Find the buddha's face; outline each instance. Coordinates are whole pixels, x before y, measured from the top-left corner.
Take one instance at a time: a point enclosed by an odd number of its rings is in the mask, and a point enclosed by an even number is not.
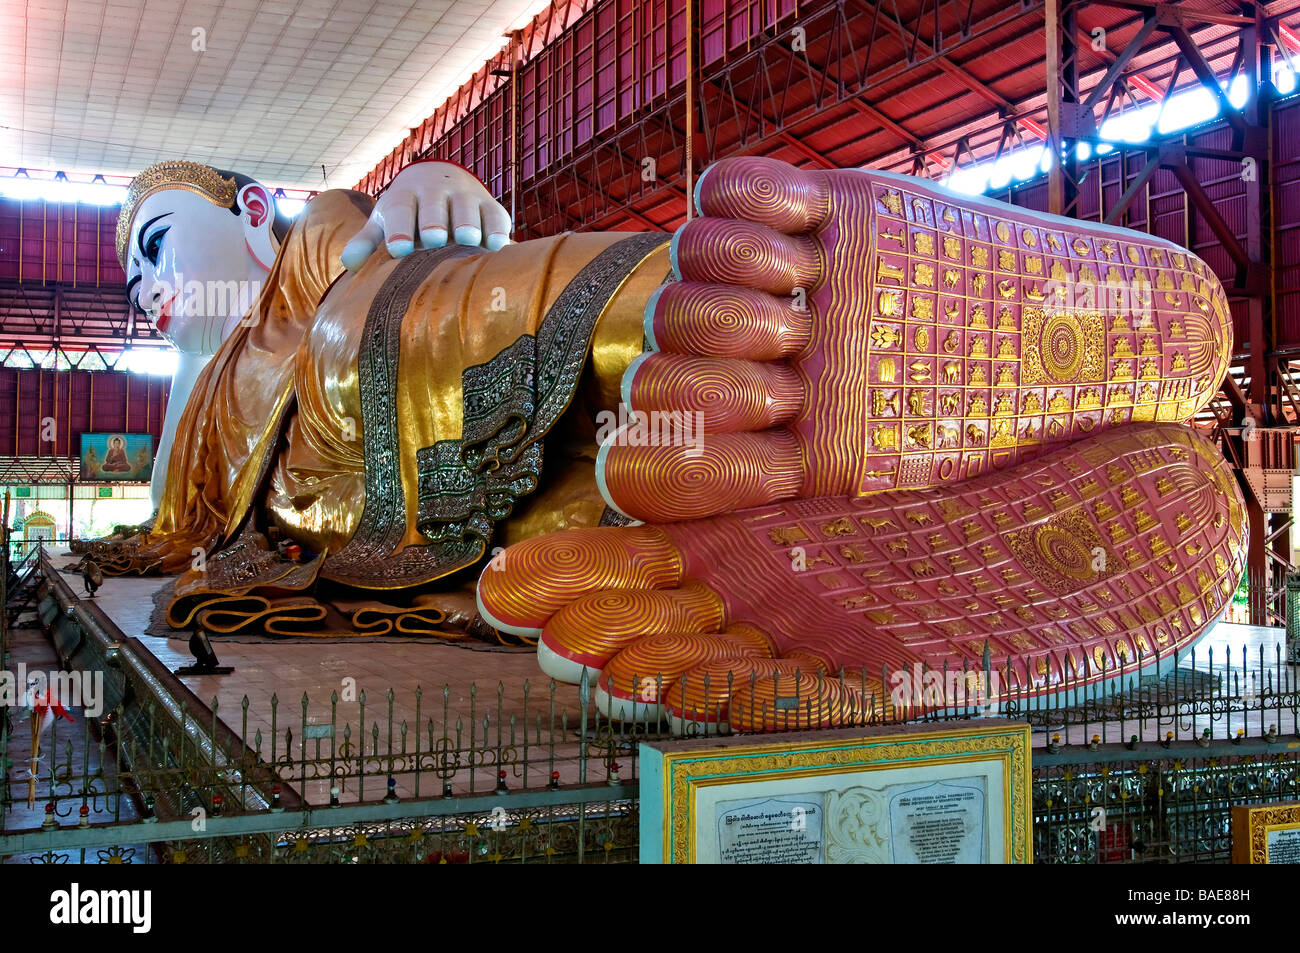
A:
[[[238,214],[184,188],[161,189],[147,196],[136,209],[131,223],[127,267],[127,299],[149,315],[162,335],[181,352],[203,356],[213,354],[256,299],[275,256],[276,242],[271,227],[274,215],[271,197],[260,184],[243,186],[238,195]]]

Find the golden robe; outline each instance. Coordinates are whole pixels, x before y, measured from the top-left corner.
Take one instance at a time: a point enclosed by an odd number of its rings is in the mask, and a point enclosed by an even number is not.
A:
[[[495,253],[455,246],[392,259],[380,250],[354,275],[338,262],[342,246],[364,225],[373,202],[361,193],[331,190],[312,200],[289,230],[257,302],[201,375],[177,428],[164,495],[151,535],[134,560],[172,572],[187,569],[197,553],[221,550],[249,529],[271,525],[320,556],[319,577],[372,590],[418,586],[475,564],[493,542],[510,543],[545,531],[598,523],[605,509],[594,482],[596,413],[617,410],[621,372],[642,349],[642,311],[649,296],[668,276],[667,234],[568,234],[509,246]]]

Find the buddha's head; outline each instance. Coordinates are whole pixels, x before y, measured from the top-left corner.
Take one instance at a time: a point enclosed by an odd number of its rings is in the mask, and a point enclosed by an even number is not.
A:
[[[278,213],[270,190],[249,177],[187,161],[166,161],[149,167],[133,179],[120,211],[117,230],[117,252],[127,277],[127,300],[149,315],[162,335],[183,353],[213,355],[256,298],[289,225]]]

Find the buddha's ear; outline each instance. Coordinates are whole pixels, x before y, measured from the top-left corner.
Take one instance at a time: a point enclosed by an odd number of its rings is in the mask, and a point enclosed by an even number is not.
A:
[[[249,250],[263,268],[269,270],[274,263],[279,243],[274,234],[272,226],[275,218],[274,201],[266,188],[256,183],[250,183],[241,189],[237,198]]]

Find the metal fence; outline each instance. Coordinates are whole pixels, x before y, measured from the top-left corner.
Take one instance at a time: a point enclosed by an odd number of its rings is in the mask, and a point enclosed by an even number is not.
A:
[[[71,724],[55,718],[32,760],[31,739],[15,721],[0,738],[0,763],[10,762],[0,794],[0,857],[41,862],[635,862],[638,846],[638,744],[671,736],[663,723],[612,722],[597,713],[589,681],[573,692],[549,681],[509,694],[505,685],[470,689],[462,709],[448,686],[400,699],[392,690],[380,696],[245,700],[235,713],[196,697],[135,640],[124,637],[92,601],[78,602],[68,582],[46,562],[39,618],[68,670],[103,679],[104,711]],[[1295,744],[1300,701],[1295,669],[1276,648],[1251,652],[1198,651],[1170,663],[1125,658],[1111,676],[1114,691],[1067,681],[1050,700],[1031,697],[1026,659],[987,660],[981,670],[909,672],[915,692],[883,691],[904,681],[887,670],[817,677],[808,696],[785,699],[770,712],[777,730],[804,729],[829,723],[818,700],[829,694],[859,699],[836,724],[866,725],[988,717],[1028,720],[1033,726],[1035,853],[1039,862],[1154,862],[1227,860],[1231,805],[1298,798]],[[696,735],[728,730],[720,714],[740,686],[751,700],[764,697],[761,684],[729,684],[711,710],[690,713]],[[951,693],[973,683],[1001,686],[995,695]],[[654,678],[658,699],[667,693],[662,677]]]

